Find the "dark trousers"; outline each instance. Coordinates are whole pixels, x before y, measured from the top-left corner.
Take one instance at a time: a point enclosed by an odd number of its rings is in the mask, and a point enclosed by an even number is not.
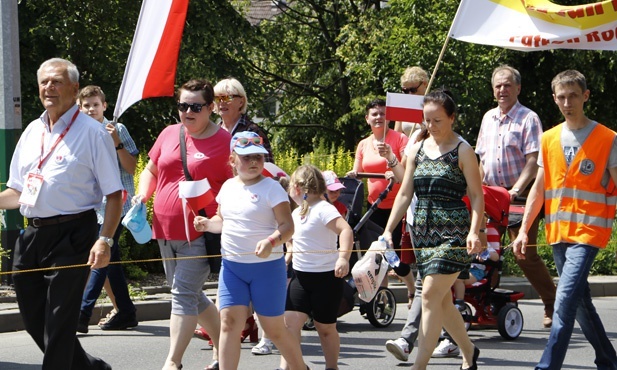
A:
[[[87,354],[79,343],[76,334],[82,294],[89,272],[89,267],[80,267],[45,271],[16,273],[13,278],[19,308],[27,331],[44,354],[42,370],[57,370],[110,369],[111,367],[101,360]],[[93,211],[78,219],[59,224],[36,228],[29,225],[18,239],[15,249],[13,271],[84,264],[88,261],[89,252],[98,237],[98,227],[96,215]]]
[[[126,280],[124,275],[123,268],[120,264],[110,264],[108,267],[92,270],[85,290],[83,294],[81,306],[81,314],[88,318],[92,317],[92,313],[105,282],[106,278],[109,278],[110,285],[114,295],[119,312],[129,314],[134,313],[136,309],[130,297]],[[111,253],[110,262],[117,262],[121,260],[120,255],[119,239],[124,227],[120,222],[113,237],[114,243],[111,249]]]

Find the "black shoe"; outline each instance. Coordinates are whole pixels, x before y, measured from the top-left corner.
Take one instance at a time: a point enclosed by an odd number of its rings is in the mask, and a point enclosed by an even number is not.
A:
[[[473,358],[471,366],[470,366],[467,368],[460,367],[461,370],[476,370],[478,369],[477,362],[478,356],[479,358],[480,350],[476,347],[474,345],[474,351]]]
[[[121,312],[119,312],[113,316],[107,321],[103,324],[100,325],[101,330],[124,330],[138,326],[138,321],[137,321],[135,312],[128,314],[124,314]]]
[[[89,323],[90,319],[82,314],[80,314],[78,323],[76,331],[79,333],[87,334],[89,329],[88,328]]]

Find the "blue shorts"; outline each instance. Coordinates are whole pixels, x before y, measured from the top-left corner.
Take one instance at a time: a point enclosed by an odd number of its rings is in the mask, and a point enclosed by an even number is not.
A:
[[[475,277],[477,281],[481,281],[485,276],[485,271],[477,268],[472,268],[474,267],[470,268],[469,273]]]
[[[232,306],[248,306],[252,302],[254,311],[259,315],[273,317],[283,315],[285,311],[286,289],[287,282],[285,260],[281,258],[273,261],[257,263],[242,263],[234,262],[223,259],[219,277],[219,310]]]

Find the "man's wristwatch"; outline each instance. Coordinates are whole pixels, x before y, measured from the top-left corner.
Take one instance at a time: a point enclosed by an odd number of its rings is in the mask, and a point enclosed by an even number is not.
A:
[[[104,241],[110,248],[113,246],[114,242],[113,238],[102,236],[100,236],[99,239],[100,240]]]
[[[520,189],[516,187],[515,187],[510,190],[514,191],[518,196],[520,192]]]
[[[116,150],[120,150],[124,148],[124,144],[122,142],[118,144],[119,145],[115,147]]]

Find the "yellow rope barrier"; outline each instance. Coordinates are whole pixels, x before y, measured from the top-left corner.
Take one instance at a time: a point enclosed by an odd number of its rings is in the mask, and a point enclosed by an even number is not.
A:
[[[208,258],[224,257],[227,255],[221,254],[216,255],[210,255],[186,257],[158,258],[137,260],[121,261],[110,262],[109,265],[122,264],[129,264],[159,262],[178,260],[186,260]],[[52,271],[64,269],[90,267],[91,265],[87,264],[82,264],[48,267],[32,269],[20,270],[4,272],[0,272],[0,276],[7,275],[11,275],[32,272],[37,272]],[[328,254],[339,253],[339,250],[334,251],[330,250],[323,250],[319,251],[293,252],[294,251],[285,252],[272,252],[272,254],[296,253],[309,254]],[[393,249],[396,251],[411,251],[423,249],[429,249],[427,248],[408,248],[402,249]],[[351,253],[360,252],[365,253],[369,250],[362,250],[352,249]],[[233,254],[236,255],[253,255],[253,252],[244,252],[246,253]],[[500,247],[505,250],[511,248],[511,244]],[[466,247],[452,247],[449,249],[466,249]],[[527,245],[527,247],[539,247],[544,245]],[[385,250],[374,249],[375,252],[385,252]]]

